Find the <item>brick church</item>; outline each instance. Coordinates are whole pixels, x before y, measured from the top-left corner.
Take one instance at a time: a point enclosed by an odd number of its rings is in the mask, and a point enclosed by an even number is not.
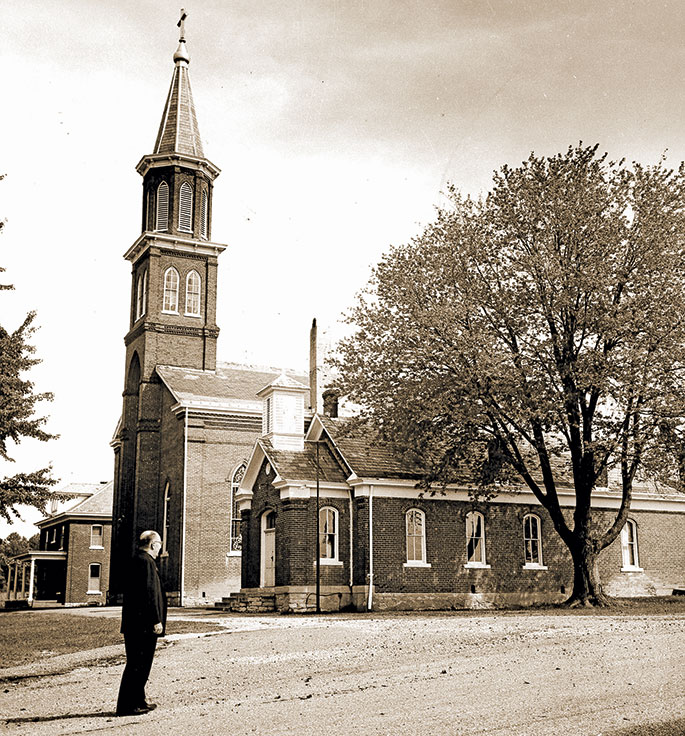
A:
[[[188,75],[189,58],[182,33],[174,59],[173,77],[154,149],[136,166],[143,179],[142,233],[124,255],[132,264],[130,327],[127,336],[123,412],[112,444],[115,455],[110,601],[118,600],[124,566],[142,529],[158,529],[164,542],[159,564],[172,605],[211,604],[232,594],[226,604],[236,610],[330,610],[465,608],[564,600],[572,588],[572,563],[544,510],[526,489],[510,489],[485,505],[472,502],[467,488],[451,487],[442,495],[428,497],[416,488],[418,477],[369,437],[345,431],[345,420],[337,417],[336,397],[330,392],[322,413],[315,344],[311,352],[309,377],[216,362],[217,267],[225,246],[212,240],[213,184],[220,170],[204,156]],[[685,585],[685,496],[659,493],[645,484],[635,486],[631,515],[619,538],[600,556],[600,575],[610,595],[663,595]],[[606,487],[595,492],[596,513],[610,513],[621,503],[617,483],[610,473]],[[562,505],[572,513],[573,490],[560,484]]]
[[[240,524],[234,497],[255,438],[262,427],[262,402],[255,394],[277,376],[278,372],[235,364],[217,364],[216,349],[219,330],[216,321],[218,259],[227,246],[212,241],[213,184],[220,171],[204,154],[188,74],[189,60],[183,30],[174,61],[172,80],[153,151],[142,158],[136,167],[143,179],[142,232],[125,254],[132,267],[129,331],[125,338],[126,356],[122,414],[112,442],[115,457],[111,569],[108,600],[117,601],[121,595],[123,570],[141,530],[158,529],[163,539],[160,567],[172,605],[207,604],[240,587]]]

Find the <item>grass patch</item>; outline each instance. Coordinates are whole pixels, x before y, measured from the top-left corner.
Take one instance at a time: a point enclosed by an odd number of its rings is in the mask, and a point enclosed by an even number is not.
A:
[[[0,612],[0,667],[8,667],[31,663],[45,657],[99,648],[124,642],[120,630],[120,621],[119,617],[86,616],[78,614],[54,613],[39,611],[14,611],[12,612]],[[199,633],[217,630],[217,625],[206,622],[198,621],[170,621],[167,626],[167,634],[188,633]]]

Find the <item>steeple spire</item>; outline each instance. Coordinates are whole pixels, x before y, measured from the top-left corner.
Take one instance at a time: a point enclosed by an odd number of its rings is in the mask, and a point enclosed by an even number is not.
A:
[[[170,88],[155,145],[153,155],[162,154],[179,154],[192,156],[198,158],[204,158],[204,154],[196,116],[188,72],[190,58],[186,47],[185,34],[185,21],[188,14],[182,9],[178,25],[180,29],[179,44],[173,58],[175,65]]]

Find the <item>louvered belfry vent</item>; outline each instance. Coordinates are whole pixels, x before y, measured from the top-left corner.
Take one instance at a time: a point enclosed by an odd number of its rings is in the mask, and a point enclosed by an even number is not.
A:
[[[181,186],[180,190],[179,205],[179,223],[178,227],[179,231],[188,232],[192,232],[192,203],[193,195],[191,186],[185,181]]]
[[[169,193],[169,188],[167,183],[163,181],[158,187],[157,191],[156,214],[156,219],[155,230],[164,232],[168,230]]]

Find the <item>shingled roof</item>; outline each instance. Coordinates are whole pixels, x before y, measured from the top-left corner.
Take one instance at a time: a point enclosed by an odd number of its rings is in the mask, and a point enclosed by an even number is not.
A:
[[[285,480],[314,480],[316,476],[316,444],[312,442],[305,442],[304,451],[292,451],[276,450],[268,439],[260,438],[260,442],[267,456],[273,464],[280,477]],[[333,482],[344,483],[349,476],[326,443],[319,443],[319,478],[321,482]]]
[[[170,366],[157,366],[156,371],[179,404],[193,408],[214,409],[224,411],[230,410],[261,414],[262,404],[256,394],[282,373],[279,369],[219,362],[215,371],[208,371]],[[303,384],[308,384],[308,376],[291,373],[292,378]],[[307,394],[304,401],[308,401]]]

